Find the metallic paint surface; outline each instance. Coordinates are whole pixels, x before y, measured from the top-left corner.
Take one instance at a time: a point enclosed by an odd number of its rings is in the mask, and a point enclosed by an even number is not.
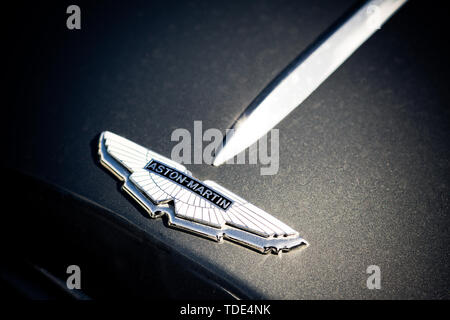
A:
[[[280,219],[295,229],[314,246],[282,256],[263,256],[229,243],[219,246],[213,242],[169,229],[143,215],[121,194],[108,173],[99,169],[96,156],[97,136],[105,127],[143,145],[150,145],[163,154],[171,154],[170,134],[175,128],[189,128],[193,120],[203,120],[203,126],[226,129],[259,92],[300,52],[352,5],[352,1],[272,1],[228,1],[218,3],[193,1],[184,3],[130,3],[124,8],[117,5],[86,9],[82,31],[68,34],[63,23],[59,29],[48,23],[35,30],[24,30],[22,61],[21,71],[12,80],[18,93],[8,111],[6,139],[11,151],[2,159],[4,164],[33,174],[100,204],[193,259],[224,279],[237,283],[243,291],[253,292],[254,297],[285,299],[352,298],[370,299],[413,298],[448,298],[449,260],[449,173],[450,153],[448,145],[449,120],[448,103],[450,95],[446,84],[448,49],[436,47],[441,39],[439,31],[445,13],[437,10],[424,17],[420,2],[413,1],[407,4],[351,57],[295,111],[280,123],[280,169],[276,176],[259,176],[259,165],[227,165],[217,168],[207,165],[188,165],[200,179],[213,179],[270,212],[280,212]],[[382,290],[367,290],[365,269],[372,264],[380,266],[382,274]]]

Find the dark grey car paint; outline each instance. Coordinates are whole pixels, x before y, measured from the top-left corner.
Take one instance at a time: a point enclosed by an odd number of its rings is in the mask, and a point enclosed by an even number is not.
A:
[[[311,244],[308,248],[281,255],[262,255],[228,242],[220,244],[168,228],[161,221],[148,219],[118,190],[116,180],[97,165],[95,141],[101,131],[110,130],[168,157],[175,142],[170,141],[171,132],[178,127],[193,130],[193,120],[202,120],[204,128],[226,129],[263,88],[297,55],[353,5],[352,1],[257,1],[189,2],[176,3],[133,3],[126,7],[115,3],[83,8],[83,22],[81,31],[66,31],[64,13],[57,28],[47,21],[27,33],[18,42],[40,35],[20,53],[21,73],[16,75],[14,105],[6,134],[11,152],[4,160],[5,165],[34,175],[88,199],[125,218],[168,245],[175,248],[228,281],[238,283],[241,290],[251,292],[254,297],[282,299],[352,298],[448,298],[449,279],[449,133],[448,90],[444,75],[448,73],[448,50],[439,46],[439,20],[446,12],[431,11],[425,19],[420,2],[409,2],[299,107],[278,125],[280,132],[280,169],[276,176],[260,176],[260,165],[187,166],[198,178],[214,180],[275,216],[299,232]],[[366,268],[370,265],[381,266],[382,290],[368,290]]]

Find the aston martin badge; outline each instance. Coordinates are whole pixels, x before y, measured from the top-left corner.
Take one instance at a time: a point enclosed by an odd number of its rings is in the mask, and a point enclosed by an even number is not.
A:
[[[286,251],[307,243],[296,231],[274,217],[212,181],[201,181],[197,179],[182,165],[106,130],[100,135],[99,146],[100,162],[118,178],[124,182],[122,189],[140,204],[149,214],[151,218],[157,218],[167,214],[169,226],[191,232],[219,242],[226,239],[254,249],[262,253]]]

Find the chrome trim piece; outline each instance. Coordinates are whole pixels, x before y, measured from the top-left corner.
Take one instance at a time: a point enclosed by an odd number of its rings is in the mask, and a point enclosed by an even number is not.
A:
[[[361,45],[407,1],[405,0],[373,0],[366,3],[335,29],[294,60],[246,109],[228,132],[223,144],[217,150],[213,165],[218,166],[243,151],[267,133],[299,105],[323,82]]]

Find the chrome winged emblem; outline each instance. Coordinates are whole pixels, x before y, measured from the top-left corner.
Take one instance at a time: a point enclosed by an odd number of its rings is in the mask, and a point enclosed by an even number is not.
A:
[[[182,165],[106,130],[100,135],[99,148],[100,161],[103,165],[124,182],[122,189],[138,202],[149,214],[152,219],[167,214],[169,226],[189,231],[220,242],[224,239],[230,240],[254,249],[262,253],[286,251],[307,243],[296,231],[267,213],[212,181],[201,181],[193,177],[191,173]]]

